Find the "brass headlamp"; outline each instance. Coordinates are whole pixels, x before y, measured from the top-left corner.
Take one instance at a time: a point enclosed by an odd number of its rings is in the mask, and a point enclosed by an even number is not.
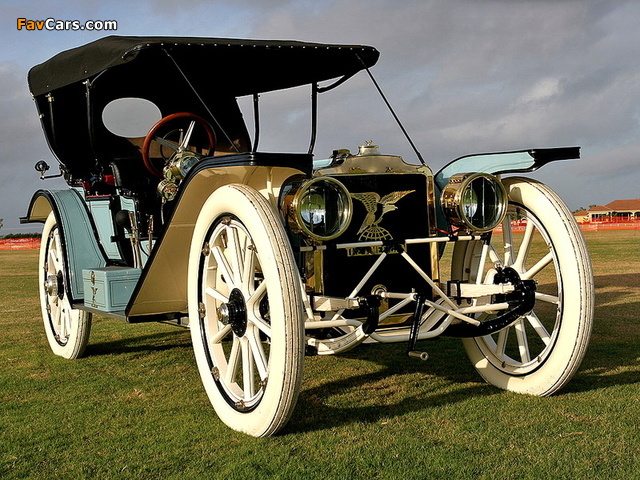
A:
[[[482,233],[493,229],[501,223],[506,213],[508,202],[508,196],[505,188],[497,177],[486,173],[460,173],[452,176],[442,192],[441,197],[441,203],[443,212],[450,224],[462,227],[469,230]]]
[[[352,201],[348,191],[342,183],[331,177],[318,177],[313,179],[295,180],[284,188],[281,203],[281,209],[292,231],[302,234],[315,241],[326,241],[334,239],[343,233],[348,228],[352,215]]]

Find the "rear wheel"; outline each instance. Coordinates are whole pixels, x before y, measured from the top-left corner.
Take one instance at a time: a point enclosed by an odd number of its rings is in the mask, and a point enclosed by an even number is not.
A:
[[[78,358],[83,354],[89,339],[92,315],[88,312],[72,308],[68,295],[68,274],[65,255],[62,245],[62,235],[53,213],[51,213],[45,223],[43,231],[39,259],[39,277],[41,309],[47,338],[53,352],[57,355],[70,359]]]
[[[198,217],[191,245],[188,280],[190,325],[195,354],[201,377],[210,400],[219,417],[230,427],[254,436],[266,436],[274,434],[286,424],[295,406],[302,377],[304,350],[300,280],[288,240],[280,221],[270,204],[255,190],[244,185],[229,185],[217,189],[205,203]]]
[[[475,283],[492,283],[499,268],[512,267],[522,279],[532,279],[537,282],[534,309],[528,314],[520,317],[509,326],[493,334],[464,340],[464,346],[474,366],[486,381],[501,388],[522,393],[544,396],[552,394],[564,386],[578,369],[584,355],[591,333],[593,310],[593,290],[591,266],[585,242],[573,217],[564,204],[552,190],[536,181],[520,178],[510,178],[503,181],[510,197],[508,212],[500,231],[493,231],[491,243],[484,251],[482,242],[459,243],[454,250],[452,277]]]

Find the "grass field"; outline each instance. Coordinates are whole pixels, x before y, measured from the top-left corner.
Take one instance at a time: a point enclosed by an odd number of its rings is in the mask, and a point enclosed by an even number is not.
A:
[[[595,271],[596,314],[593,338],[581,370],[561,393],[548,399],[505,393],[481,382],[457,339],[444,338],[419,344],[431,354],[427,363],[405,358],[405,345],[366,345],[337,357],[309,357],[305,364],[305,378],[297,409],[282,436],[258,440],[232,431],[219,422],[208,402],[197,374],[188,331],[161,324],[128,325],[111,319],[95,318],[86,358],[69,362],[50,354],[39,314],[36,274],[37,251],[0,251],[0,404],[0,479],[173,478],[392,479],[464,478],[477,479],[607,478],[624,479],[640,478],[640,330],[640,231],[586,233]]]

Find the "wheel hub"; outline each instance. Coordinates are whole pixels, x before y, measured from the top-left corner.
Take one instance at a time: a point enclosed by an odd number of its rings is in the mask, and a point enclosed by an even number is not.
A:
[[[231,292],[229,296],[229,302],[220,304],[217,310],[218,317],[221,322],[226,325],[230,325],[234,333],[239,337],[241,337],[245,334],[247,326],[247,312],[246,303],[243,294],[239,289],[235,288]]]
[[[63,297],[64,291],[62,277],[62,273],[58,272],[57,274],[48,274],[44,282],[44,288],[47,294],[51,297],[57,296],[61,298]]]

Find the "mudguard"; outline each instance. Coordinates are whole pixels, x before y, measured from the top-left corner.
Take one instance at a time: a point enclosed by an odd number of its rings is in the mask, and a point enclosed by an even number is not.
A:
[[[558,148],[530,149],[519,151],[467,155],[454,160],[441,169],[435,176],[435,181],[439,189],[444,188],[452,175],[459,173],[473,173],[477,172],[493,174],[516,173],[525,173],[534,171],[553,161],[580,158],[580,147],[562,147]]]
[[[106,255],[98,241],[95,228],[85,204],[79,192],[74,189],[65,190],[39,190],[33,196],[26,216],[21,218],[21,223],[44,222],[53,210],[59,228],[67,272],[67,276],[70,280],[66,292],[72,304],[84,301],[84,292],[82,270],[105,267],[107,263]]]

